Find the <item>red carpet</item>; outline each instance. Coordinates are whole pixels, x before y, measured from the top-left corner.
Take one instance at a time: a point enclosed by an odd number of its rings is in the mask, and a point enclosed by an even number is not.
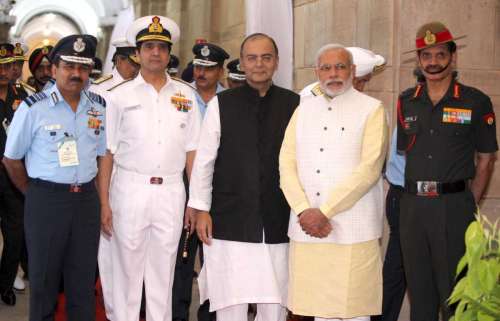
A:
[[[96,321],[106,321],[104,306],[102,295],[102,290],[100,282],[99,283],[99,279],[96,284]],[[64,294],[60,294],[59,296],[57,309],[55,317],[55,321],[67,321],[67,318],[65,308],[65,298]]]

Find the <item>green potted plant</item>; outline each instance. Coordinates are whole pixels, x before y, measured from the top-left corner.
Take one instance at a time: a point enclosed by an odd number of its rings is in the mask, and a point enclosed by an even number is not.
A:
[[[484,216],[478,213],[474,222],[470,224],[465,234],[465,242],[466,250],[464,255],[458,264],[456,273],[457,277],[466,271],[465,276],[461,278],[456,285],[448,301],[450,305],[458,303],[455,314],[449,321],[500,321],[500,239],[498,225],[498,220],[494,225]]]

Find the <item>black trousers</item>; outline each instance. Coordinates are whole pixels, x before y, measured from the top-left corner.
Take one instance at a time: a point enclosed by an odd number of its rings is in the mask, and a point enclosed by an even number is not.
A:
[[[187,249],[189,254],[187,259],[183,259],[182,256],[185,238],[185,233],[183,231],[179,244],[175,269],[174,276],[172,299],[173,306],[172,310],[173,319],[189,320],[189,308],[191,304],[193,280],[194,276],[194,268],[197,250],[200,247],[200,256],[203,257],[201,244],[195,232],[189,237]],[[207,299],[199,308],[197,315],[199,321],[208,321],[215,320],[215,312],[211,313],[209,311],[209,303]]]
[[[54,321],[54,315],[61,278],[64,277],[64,283],[66,299],[66,309],[68,320],[77,321],[95,321],[95,276],[100,228],[100,211],[98,197],[94,184],[91,184],[87,191],[76,193],[40,185],[35,182],[31,182],[26,193],[25,210],[25,229],[29,263],[30,295],[30,321]]]
[[[401,202],[400,233],[403,258],[410,299],[412,321],[438,321],[440,309],[444,320],[448,320],[454,311],[446,303],[455,284],[455,275],[456,267],[465,250],[464,237],[468,225],[473,221],[476,207],[472,193],[468,190],[460,193],[445,194],[437,197],[424,197],[404,193]]]
[[[18,269],[24,242],[23,218],[24,214],[24,198],[21,192],[13,185],[4,169],[0,167],[0,226],[2,233],[4,245],[0,265],[0,294],[12,288]]]
[[[383,270],[383,296],[382,315],[370,318],[375,321],[397,321],[399,316],[406,289],[406,281],[404,273],[403,262],[400,240],[399,220],[400,216],[400,202],[404,189],[400,186],[391,185],[386,196],[386,215],[390,229],[389,239],[384,261]]]

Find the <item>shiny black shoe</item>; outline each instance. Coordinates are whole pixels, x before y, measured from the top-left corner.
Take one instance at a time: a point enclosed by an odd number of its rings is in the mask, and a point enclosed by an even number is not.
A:
[[[13,306],[16,304],[16,297],[12,289],[8,289],[10,290],[7,290],[0,295],[1,299],[6,305]]]

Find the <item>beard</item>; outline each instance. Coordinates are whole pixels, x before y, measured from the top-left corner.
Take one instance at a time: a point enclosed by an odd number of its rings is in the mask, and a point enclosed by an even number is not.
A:
[[[339,78],[329,79],[322,82],[320,80],[320,86],[324,93],[330,97],[335,97],[340,95],[344,93],[349,89],[352,87],[353,79],[353,75],[351,72],[351,74],[347,80],[343,80]],[[333,90],[328,87],[332,84],[335,83],[341,84],[341,88]]]

